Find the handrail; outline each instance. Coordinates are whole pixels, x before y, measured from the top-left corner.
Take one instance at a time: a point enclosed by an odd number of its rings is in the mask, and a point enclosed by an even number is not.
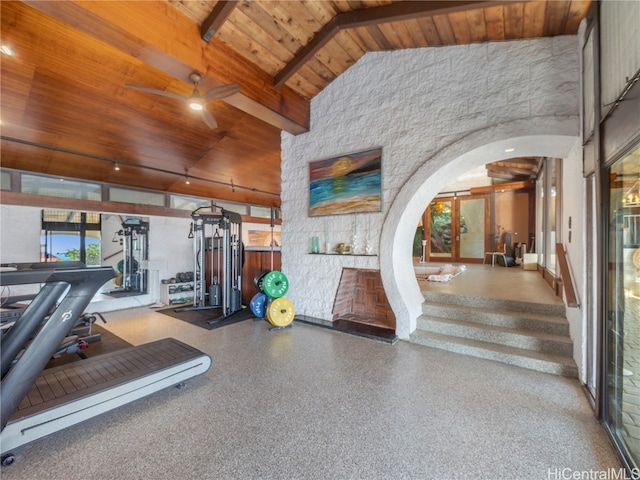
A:
[[[562,280],[567,306],[574,308],[579,307],[579,304],[573,283],[567,257],[562,243],[556,243],[556,252]]]

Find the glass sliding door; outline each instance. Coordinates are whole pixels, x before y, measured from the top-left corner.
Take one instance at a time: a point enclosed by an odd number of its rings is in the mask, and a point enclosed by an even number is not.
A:
[[[585,302],[586,338],[586,385],[593,405],[598,401],[597,393],[598,383],[598,371],[597,367],[599,363],[598,350],[598,310],[599,306],[597,293],[598,289],[597,274],[597,239],[596,216],[597,209],[596,188],[597,188],[595,175],[591,174],[586,180],[586,203],[587,207],[586,224],[586,270],[587,274]]]
[[[606,334],[605,394],[606,398],[605,421],[626,460],[636,469],[640,463],[640,253],[640,144],[634,150],[613,164],[605,178],[609,178],[608,207],[608,245],[606,253]]]
[[[455,258],[454,245],[454,225],[452,221],[454,204],[453,199],[437,199],[431,203],[428,209],[429,241],[429,260],[434,261],[450,261]]]
[[[556,238],[557,240],[556,230],[557,224],[556,219],[558,215],[559,200],[559,167],[562,163],[558,160],[553,158],[548,158],[545,165],[546,169],[545,202],[545,229],[546,237],[544,238],[545,246],[545,252],[544,265],[547,270],[555,275],[556,271]]]
[[[438,198],[431,203],[425,212],[423,223],[426,227],[425,232],[428,242],[427,260],[434,261],[461,262],[481,262],[484,256],[489,217],[488,204],[484,196],[455,196],[457,197]]]
[[[482,259],[485,251],[485,240],[487,229],[488,218],[487,203],[484,197],[459,197],[459,261],[468,261],[474,259]]]

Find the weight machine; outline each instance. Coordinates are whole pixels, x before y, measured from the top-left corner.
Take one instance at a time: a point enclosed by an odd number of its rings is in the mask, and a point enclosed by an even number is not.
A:
[[[182,308],[176,311],[222,308],[222,316],[207,322],[213,324],[234,314],[242,309],[242,257],[241,218],[239,214],[221,209],[220,213],[215,211],[215,206],[199,207],[191,213],[192,221],[189,237],[194,240],[194,302],[192,307]],[[206,258],[205,251],[209,252],[209,268],[210,278],[207,279],[205,264]],[[211,209],[211,213],[202,213],[201,209]]]
[[[149,224],[136,217],[131,217],[126,219],[122,224],[122,229],[115,233],[120,239],[123,249],[123,258],[117,265],[117,269],[121,275],[115,281],[120,287],[107,293],[117,293],[134,292],[146,293],[147,289],[147,275],[146,262],[148,259],[148,236]]]

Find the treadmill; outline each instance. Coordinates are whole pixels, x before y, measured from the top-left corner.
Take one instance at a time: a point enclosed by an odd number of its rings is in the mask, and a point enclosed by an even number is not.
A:
[[[47,267],[30,268],[30,264],[15,264],[15,271],[2,270],[0,285],[42,284],[42,288],[17,321],[1,338],[1,362],[0,404],[1,416],[0,447],[3,467],[15,461],[14,450],[33,441],[173,385],[181,385],[185,380],[204,373],[210,368],[212,361],[210,356],[177,340],[169,338],[113,352],[45,370],[46,365],[101,286],[116,275],[111,267],[83,268],[58,266],[54,263]]]

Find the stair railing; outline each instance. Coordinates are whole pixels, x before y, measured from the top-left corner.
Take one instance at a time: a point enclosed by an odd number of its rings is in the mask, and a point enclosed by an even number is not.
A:
[[[579,304],[574,286],[566,253],[562,243],[556,243],[556,253],[560,270],[563,288],[567,306],[575,308],[579,307]]]

